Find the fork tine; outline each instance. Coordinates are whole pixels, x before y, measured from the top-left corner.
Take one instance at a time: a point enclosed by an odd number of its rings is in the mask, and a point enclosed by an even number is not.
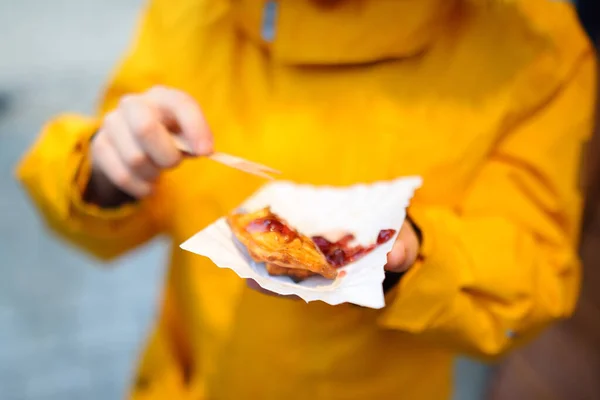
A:
[[[279,174],[282,172],[269,167],[252,161],[240,158],[232,155],[221,153],[214,153],[209,157],[216,161],[221,162],[228,165],[235,164],[242,164],[253,169],[259,170],[265,173]]]
[[[257,163],[224,153],[214,153],[207,158],[225,165],[236,169],[268,179],[273,180],[274,178],[269,174],[280,174],[280,172],[272,168]],[[177,149],[185,153],[193,154],[191,147],[179,136],[173,136],[174,142]]]
[[[262,171],[254,169],[246,168],[238,166],[227,164],[223,164],[232,168],[237,169],[243,172],[244,172],[261,177],[262,177],[269,180],[273,180],[276,179],[272,176]]]

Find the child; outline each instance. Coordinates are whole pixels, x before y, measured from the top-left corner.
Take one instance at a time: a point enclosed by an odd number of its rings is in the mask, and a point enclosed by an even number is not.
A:
[[[102,259],[112,259],[163,233],[173,242],[161,316],[142,359],[132,399],[447,399],[451,392],[451,363],[457,353],[495,357],[526,341],[551,322],[571,315],[578,293],[580,274],[576,248],[581,208],[578,177],[581,150],[592,129],[595,58],[569,4],[539,0],[489,1],[477,0],[328,0],[151,0],[144,14],[137,39],[108,87],[97,116],[63,115],[50,122],[19,167],[19,176],[51,227],[71,242]],[[260,162],[285,172],[285,178],[301,183],[343,185],[420,174],[425,181],[408,211],[414,224],[405,223],[385,268],[392,273],[386,281],[386,307],[381,310],[303,302],[259,293],[230,271],[217,268],[205,259],[180,250],[177,245],[240,203],[264,182],[202,158],[216,149]],[[172,133],[177,132],[193,147],[196,157],[185,157],[173,146]]]

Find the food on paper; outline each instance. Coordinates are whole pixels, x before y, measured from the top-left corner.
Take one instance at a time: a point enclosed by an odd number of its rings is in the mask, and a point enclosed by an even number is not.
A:
[[[275,265],[281,276],[281,268],[307,271],[321,275],[326,278],[334,280],[337,276],[337,270],[330,265],[323,254],[311,239],[292,228],[285,221],[271,211],[269,206],[255,212],[249,213],[234,213],[227,218],[228,224],[237,238],[246,248],[254,261]],[[294,277],[293,273],[288,275]]]
[[[269,206],[252,213],[234,213],[228,217],[227,221],[235,236],[247,249],[254,262],[265,262],[267,272],[272,276],[288,276],[298,282],[317,274],[329,279],[335,279],[338,275],[336,269],[347,265],[361,258],[389,240],[394,236],[396,231],[391,229],[380,230],[375,244],[364,246],[351,244],[355,239],[354,234],[347,234],[336,241],[331,241],[322,236],[309,237],[300,233],[279,216],[273,213]]]

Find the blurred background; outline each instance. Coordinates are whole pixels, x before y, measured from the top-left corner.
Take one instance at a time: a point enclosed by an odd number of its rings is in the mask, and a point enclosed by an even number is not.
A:
[[[13,177],[15,163],[35,138],[42,124],[54,114],[65,111],[91,113],[102,85],[130,39],[142,0],[0,0],[0,400],[99,399],[120,399],[131,376],[141,341],[145,338],[155,307],[164,258],[163,243],[155,243],[119,262],[117,268],[100,265],[72,250],[45,231],[34,210]]]
[[[155,242],[111,266],[100,265],[71,249],[47,233],[13,176],[14,166],[27,147],[33,142],[42,124],[52,116],[63,111],[92,113],[98,93],[130,39],[142,0],[0,0],[0,400],[119,399],[123,397],[154,314],[158,299],[165,257],[165,243]],[[510,357],[492,377],[490,368],[468,360],[458,360],[456,400],[467,400],[491,397],[495,399],[547,399],[592,400],[600,398],[600,302],[591,287],[600,287],[599,274],[593,266],[600,266],[600,226],[589,211],[584,247],[587,270],[594,270],[587,276],[583,304],[575,319],[552,330],[531,346]],[[584,2],[586,25],[594,33],[594,18],[600,17],[595,1]],[[488,381],[492,383],[490,392],[485,396]],[[592,156],[590,171],[596,167]],[[591,192],[599,193],[592,184]]]

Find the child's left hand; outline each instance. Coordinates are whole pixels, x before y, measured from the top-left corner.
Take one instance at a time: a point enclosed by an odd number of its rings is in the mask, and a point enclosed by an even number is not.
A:
[[[408,221],[404,221],[395,243],[390,253],[388,253],[387,263],[384,270],[391,272],[405,272],[414,264],[418,256],[420,247],[420,241],[412,225]]]

